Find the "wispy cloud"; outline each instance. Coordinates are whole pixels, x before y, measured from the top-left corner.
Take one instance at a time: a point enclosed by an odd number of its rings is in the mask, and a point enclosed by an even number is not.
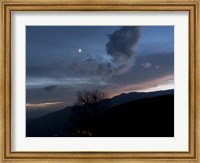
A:
[[[66,103],[64,102],[48,102],[46,103],[27,103],[26,106],[27,109],[40,108],[48,108],[54,106],[60,106]]]
[[[149,68],[153,65],[149,62],[144,62],[146,63],[142,63],[141,66],[145,68]]]
[[[161,67],[158,65],[156,65],[155,68],[158,69]]]

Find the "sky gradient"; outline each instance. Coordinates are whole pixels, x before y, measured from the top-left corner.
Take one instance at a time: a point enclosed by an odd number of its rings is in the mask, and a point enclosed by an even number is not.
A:
[[[139,91],[150,91],[174,89],[174,26],[127,26],[123,27],[119,26],[26,26],[26,108],[45,108],[69,106],[75,102],[76,92],[83,90],[100,89],[106,92],[110,97],[124,93]]]

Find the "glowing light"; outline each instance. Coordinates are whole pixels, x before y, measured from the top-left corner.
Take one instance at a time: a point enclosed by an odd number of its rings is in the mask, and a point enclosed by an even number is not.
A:
[[[82,49],[78,49],[78,52],[81,53],[82,51]]]

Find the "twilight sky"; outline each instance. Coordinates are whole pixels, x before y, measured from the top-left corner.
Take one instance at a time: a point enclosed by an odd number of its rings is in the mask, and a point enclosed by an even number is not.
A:
[[[150,91],[174,89],[174,26],[144,26],[142,27],[136,26],[52,26],[26,26],[26,108],[44,108],[61,107],[71,105],[75,102],[75,96],[77,91],[83,90],[100,89],[104,91],[111,97],[123,93],[138,91]]]

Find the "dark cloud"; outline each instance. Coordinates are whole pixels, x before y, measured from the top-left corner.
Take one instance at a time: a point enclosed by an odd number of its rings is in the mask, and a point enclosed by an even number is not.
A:
[[[60,102],[74,101],[74,98],[76,89],[72,88],[74,87],[70,87],[64,86],[66,87],[60,86],[58,87],[57,87],[55,92],[54,93],[50,93],[47,91],[45,90],[44,92],[44,88],[37,87],[31,88],[27,88],[26,91],[26,102],[29,103],[39,103],[59,101]]]
[[[108,73],[110,73],[110,76],[115,75],[119,75],[124,73],[128,71],[134,64],[134,49],[140,37],[140,28],[142,27],[130,26],[124,26],[119,29],[108,35],[109,39],[109,41],[106,45],[106,50],[107,54],[111,57],[111,63],[112,61],[111,67],[109,66],[108,68],[110,69],[101,69],[104,70]]]
[[[127,27],[122,27],[118,30],[117,30],[113,33],[108,35],[109,39],[109,41],[106,45],[106,50],[109,55],[112,56],[113,61],[116,62],[120,62],[125,60],[125,61],[133,56],[134,52],[133,49],[138,41],[140,37],[140,27],[132,26],[125,26]]]
[[[106,62],[108,63],[102,63],[98,64],[98,69],[97,67],[96,73],[103,77],[107,78],[111,77],[111,75],[113,72],[113,68],[110,62]]]
[[[48,93],[50,93],[54,92],[57,88],[57,86],[53,85],[49,86],[48,86],[44,88]]]
[[[128,71],[134,64],[134,48],[136,45],[140,37],[140,27],[130,26],[125,26],[127,27],[122,27],[111,34],[108,35],[109,39],[109,41],[105,46],[107,53],[107,57],[111,58],[101,63],[98,59],[94,58],[88,58],[85,60],[81,62],[74,61],[71,65],[70,68],[76,73],[78,72],[84,74],[96,76],[100,77],[104,79],[111,78],[113,74],[114,75],[119,75],[124,73]]]

